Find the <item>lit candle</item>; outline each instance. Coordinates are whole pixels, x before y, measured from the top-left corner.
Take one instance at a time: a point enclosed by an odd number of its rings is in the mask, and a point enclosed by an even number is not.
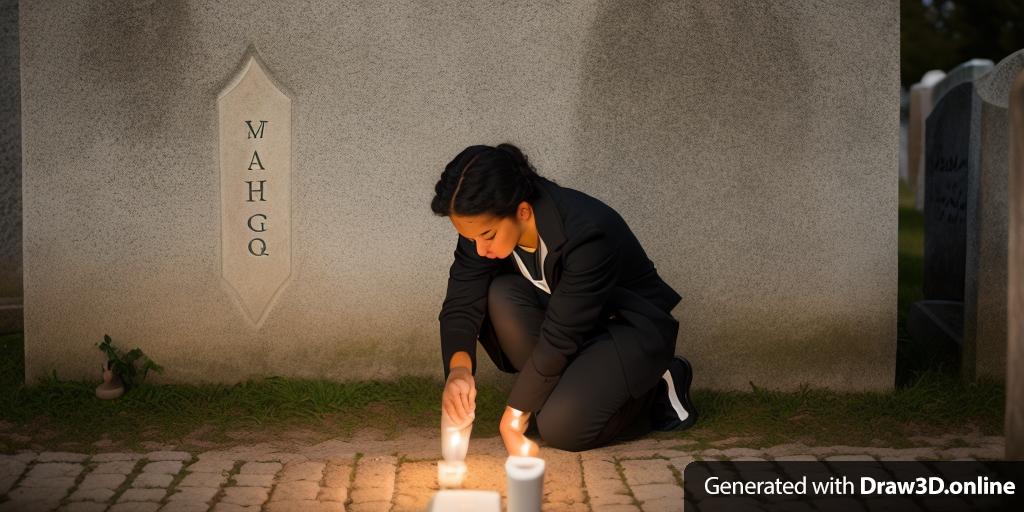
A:
[[[508,507],[508,512],[535,512],[540,511],[543,494],[543,481],[545,470],[545,461],[537,457],[521,456],[509,456],[505,465],[507,475]],[[529,441],[522,443],[521,453],[529,453]]]
[[[467,467],[465,462],[457,461],[442,461],[438,461],[438,483],[441,488],[456,488],[461,487],[466,477]]]
[[[472,420],[463,425],[456,425],[442,408],[441,428],[442,432],[441,440],[442,460],[438,462],[438,485],[443,488],[454,488],[461,487],[466,477],[467,469],[465,461],[468,450],[469,440],[472,428]]]

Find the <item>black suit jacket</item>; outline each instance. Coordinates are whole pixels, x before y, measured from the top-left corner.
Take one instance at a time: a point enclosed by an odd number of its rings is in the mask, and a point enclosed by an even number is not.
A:
[[[539,234],[548,248],[543,271],[552,292],[537,344],[517,378],[507,404],[522,411],[536,411],[541,408],[572,358],[586,345],[597,328],[602,327],[610,334],[618,351],[631,395],[638,398],[655,384],[667,368],[674,353],[678,324],[670,313],[681,297],[662,280],[629,227],[617,212],[599,200],[580,192],[542,179],[539,196],[532,205]],[[496,275],[518,271],[511,256],[504,259],[490,259],[479,256],[472,241],[459,235],[440,317],[443,366],[447,378],[449,361],[455,352],[466,351],[471,355],[475,373],[477,337],[493,336],[487,317],[487,299],[490,282]]]

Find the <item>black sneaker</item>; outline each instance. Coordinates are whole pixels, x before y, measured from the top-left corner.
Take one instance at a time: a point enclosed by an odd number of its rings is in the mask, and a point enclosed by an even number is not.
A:
[[[671,362],[668,371],[666,371],[658,385],[658,391],[655,398],[652,413],[652,426],[655,430],[662,431],[681,430],[686,429],[694,425],[698,418],[698,412],[691,401],[689,392],[693,375],[692,367],[686,358],[675,356]]]

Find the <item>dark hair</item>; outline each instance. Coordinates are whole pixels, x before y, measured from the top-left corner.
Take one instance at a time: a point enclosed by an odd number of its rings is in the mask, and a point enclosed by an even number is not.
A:
[[[445,168],[435,187],[435,194],[430,207],[437,216],[490,214],[500,217],[513,217],[521,201],[531,202],[538,196],[538,185],[542,179],[519,148],[509,143],[504,143],[494,147],[479,145],[469,146],[458,154]]]

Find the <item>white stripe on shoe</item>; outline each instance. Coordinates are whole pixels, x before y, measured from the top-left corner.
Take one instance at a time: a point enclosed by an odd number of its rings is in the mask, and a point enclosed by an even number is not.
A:
[[[671,373],[670,371],[666,371],[663,376],[667,383],[668,394],[671,405],[679,418],[680,421],[684,421],[689,417],[689,413],[683,407],[677,395]]]

